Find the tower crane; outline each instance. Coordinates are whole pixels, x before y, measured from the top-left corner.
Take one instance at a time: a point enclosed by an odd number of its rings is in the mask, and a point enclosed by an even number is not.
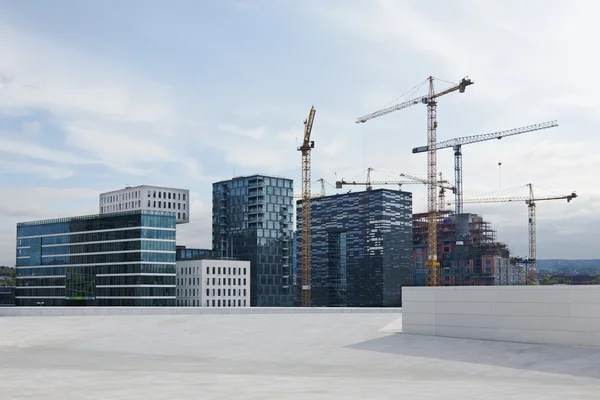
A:
[[[456,189],[455,193],[455,214],[463,214],[463,189],[462,166],[462,146],[465,145],[495,139],[501,139],[504,137],[512,136],[534,131],[550,128],[558,126],[557,121],[551,121],[497,132],[456,138],[440,142],[436,144],[436,149],[452,148],[454,151],[454,160],[455,182]],[[412,153],[420,153],[429,151],[429,146],[421,146],[413,149]],[[457,232],[458,239],[461,239],[465,232]]]
[[[528,185],[529,191],[529,197],[510,197],[482,198],[464,199],[463,203],[489,203],[512,202],[526,202],[528,209],[528,223],[529,245],[529,262],[531,266],[531,277],[535,283],[536,267],[536,204],[538,201],[561,200],[567,200],[568,203],[578,195],[574,192],[568,195],[553,196],[545,197],[535,197],[533,190],[533,186],[530,182]]]
[[[315,109],[313,105],[309,112],[309,116],[304,122],[304,137],[302,146],[298,147],[298,151],[301,151],[302,157],[302,270],[301,307],[311,307],[311,209],[311,151],[314,147],[314,141],[310,140],[315,113]]]
[[[440,282],[440,277],[439,262],[437,258],[437,186],[436,182],[437,178],[437,155],[436,148],[437,140],[436,135],[437,125],[437,119],[436,115],[437,107],[437,98],[458,90],[460,93],[464,93],[466,87],[474,83],[467,77],[463,78],[460,83],[438,93],[435,93],[434,84],[434,78],[430,76],[426,79],[429,83],[429,91],[427,96],[423,96],[389,107],[380,110],[357,119],[355,123],[364,123],[371,119],[418,104],[426,104],[428,112],[427,115],[427,143],[428,147],[427,152],[427,161],[428,217],[428,258],[425,264],[427,269],[426,282],[427,286],[439,286]]]

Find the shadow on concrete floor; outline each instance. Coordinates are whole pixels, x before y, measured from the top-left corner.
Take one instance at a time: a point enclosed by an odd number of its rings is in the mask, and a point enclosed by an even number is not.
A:
[[[397,333],[347,346],[347,348],[401,355],[496,366],[517,369],[584,377],[600,378],[600,349],[593,348],[543,345],[466,339],[412,335]]]

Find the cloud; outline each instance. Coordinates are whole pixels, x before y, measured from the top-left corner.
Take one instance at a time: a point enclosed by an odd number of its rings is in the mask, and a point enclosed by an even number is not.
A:
[[[7,160],[0,162],[0,174],[30,174],[39,176],[46,179],[55,180],[72,177],[74,173],[72,169],[41,164],[6,161]]]
[[[265,132],[264,128],[243,129],[234,125],[221,124],[217,126],[220,130],[242,136],[248,137],[254,139],[261,139],[265,137]]]

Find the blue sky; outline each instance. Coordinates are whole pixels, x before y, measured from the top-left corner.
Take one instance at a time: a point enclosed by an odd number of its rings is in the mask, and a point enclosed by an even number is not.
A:
[[[363,179],[367,167],[374,167],[373,179],[390,180],[404,172],[425,177],[425,155],[411,155],[412,147],[426,144],[426,109],[419,105],[357,126],[354,120],[397,99],[430,75],[455,83],[468,74],[475,82],[464,95],[453,94],[440,99],[438,139],[496,131],[557,119],[560,127],[464,148],[465,197],[526,195],[525,184],[533,182],[539,196],[576,191],[581,196],[572,202],[549,202],[538,205],[538,258],[600,258],[595,237],[599,196],[593,175],[600,165],[597,129],[600,104],[594,91],[599,85],[600,56],[592,50],[599,32],[594,18],[599,8],[594,2],[528,1],[359,1],[290,1],[56,1],[0,0],[0,159],[1,217],[0,228],[0,264],[14,264],[15,222],[97,212],[97,194],[129,185],[148,184],[190,188],[192,195],[192,222],[179,230],[178,239],[182,245],[210,247],[211,181],[258,172],[292,177],[299,191],[300,155],[296,149],[311,104],[317,109],[314,127],[313,180],[322,177],[333,186],[336,178]],[[467,205],[464,210],[485,215],[516,254],[527,254],[526,206],[516,204]],[[425,187],[404,186],[414,193],[414,210],[425,211]],[[452,176],[452,151],[439,151],[439,170]],[[503,162],[500,182],[497,162]],[[449,84],[438,80],[440,90]]]

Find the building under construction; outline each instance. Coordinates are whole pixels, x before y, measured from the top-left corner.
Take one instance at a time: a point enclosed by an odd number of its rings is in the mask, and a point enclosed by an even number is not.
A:
[[[502,285],[523,284],[522,267],[511,262],[509,250],[506,245],[497,241],[495,232],[490,223],[477,214],[466,213],[460,214],[453,214],[449,211],[440,211],[438,215],[438,258],[441,270],[441,285],[448,286],[481,285]],[[413,259],[415,267],[415,285],[420,286],[425,285],[425,263],[427,259],[428,245],[427,213],[413,214]]]

